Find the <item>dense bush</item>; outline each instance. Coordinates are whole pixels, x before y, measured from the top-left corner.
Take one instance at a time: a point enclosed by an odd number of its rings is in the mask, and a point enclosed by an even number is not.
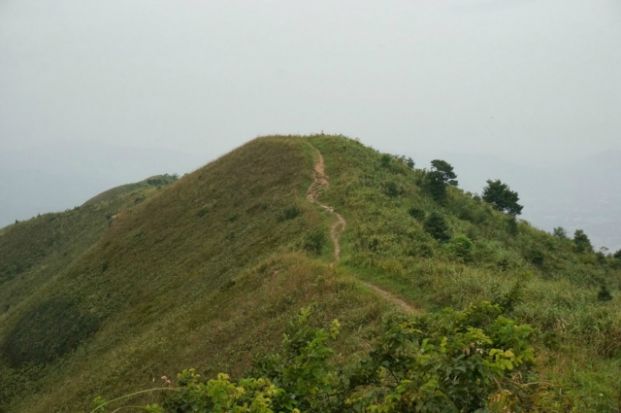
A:
[[[326,236],[324,232],[320,230],[316,230],[306,235],[303,242],[303,248],[308,252],[315,255],[321,255],[322,252],[326,243]]]
[[[541,249],[535,247],[531,249],[530,249],[525,256],[526,259],[534,265],[539,267],[543,266],[543,265],[545,261],[545,256]]]
[[[453,255],[457,258],[465,262],[470,262],[472,258],[473,248],[473,243],[468,237],[464,235],[460,235],[452,239],[449,244],[449,248]]]
[[[531,379],[534,355],[530,342],[532,327],[519,324],[504,316],[499,305],[484,302],[461,311],[448,309],[437,314],[414,318],[396,315],[387,318],[382,334],[367,355],[360,361],[344,367],[334,364],[331,343],[339,333],[340,324],[334,320],[329,329],[315,328],[310,323],[310,309],[303,309],[290,324],[284,337],[281,352],[267,356],[258,362],[253,376],[234,381],[226,374],[220,374],[214,379],[206,380],[193,370],[186,370],[178,375],[176,386],[167,388],[163,403],[148,405],[144,410],[155,413],[226,412],[251,413],[294,412],[340,413],[345,412],[384,412],[388,413],[411,412],[494,412],[517,411],[525,408],[534,387],[525,384]],[[104,412],[111,404],[98,397],[94,412]]]
[[[282,211],[279,217],[279,221],[283,221],[295,219],[297,217],[301,214],[301,210],[295,205],[286,208]]]
[[[422,210],[416,207],[411,207],[408,211],[409,215],[413,218],[420,221],[421,219],[422,221],[425,217],[425,213],[424,210]]]
[[[401,188],[394,182],[390,181],[385,183],[383,189],[385,194],[390,197],[393,198],[398,196],[403,192]]]
[[[441,242],[447,242],[451,237],[450,231],[442,215],[438,213],[434,212],[424,221],[424,227],[425,231],[429,233],[432,237]]]
[[[608,301],[612,300],[613,297],[608,289],[605,285],[602,285],[598,293],[598,300],[601,301]]]
[[[577,252],[582,253],[593,252],[593,248],[591,242],[589,238],[583,230],[579,229],[575,231],[574,237],[574,241],[575,247]]]

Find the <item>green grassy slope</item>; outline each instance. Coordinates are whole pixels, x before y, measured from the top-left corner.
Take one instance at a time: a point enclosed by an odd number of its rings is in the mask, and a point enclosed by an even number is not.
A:
[[[338,315],[353,334],[363,337],[382,313],[382,307],[352,279],[345,274],[338,276],[320,256],[300,254],[309,235],[325,228],[330,218],[306,201],[306,190],[310,183],[314,152],[305,140],[291,138],[265,138],[254,141],[184,178],[136,207],[119,214],[100,240],[43,289],[39,289],[21,306],[8,314],[0,327],[5,368],[13,377],[26,375],[42,379],[28,381],[28,389],[14,389],[19,395],[9,404],[11,411],[83,411],[97,393],[121,394],[128,388],[152,385],[154,380],[192,365],[236,372],[248,367],[252,356],[278,342],[287,320],[301,306],[315,301],[326,319]],[[349,339],[343,346],[349,354],[360,342]],[[330,253],[326,244],[322,254],[329,257]]]
[[[549,405],[560,411],[572,408],[576,411],[616,412],[621,398],[621,343],[621,272],[618,260],[591,253],[577,253],[571,240],[556,238],[523,222],[513,229],[505,216],[474,197],[451,187],[445,205],[436,204],[424,191],[422,171],[409,169],[404,163],[394,159],[386,166],[381,154],[352,140],[327,137],[313,137],[311,142],[324,153],[332,185],[323,198],[340,209],[348,220],[348,229],[344,236],[344,265],[349,271],[388,289],[431,311],[446,306],[461,308],[483,299],[507,303],[514,317],[538,327],[541,333],[538,342],[542,380],[551,384],[541,397],[549,400]],[[414,207],[428,216],[432,211],[442,214],[449,224],[453,237],[467,236],[473,244],[468,257],[462,257],[452,242],[441,244],[424,231],[421,220],[412,217],[408,211]],[[598,302],[598,290],[602,284],[613,290],[614,299],[608,302]],[[398,195],[390,196],[385,189],[393,184],[398,188]]]
[[[64,212],[41,215],[26,221],[16,223],[0,230],[0,327],[5,328],[32,303],[37,303],[40,296],[38,291],[43,291],[69,268],[82,255],[91,248],[114,221],[117,215],[136,206],[157,193],[164,187],[175,181],[174,177],[164,175],[150,178],[144,181],[116,188],[99,195],[83,205]],[[0,408],[15,391],[21,389],[29,389],[39,368],[35,366],[28,366],[26,374],[18,374],[13,369],[6,367],[7,357],[3,349],[3,356],[0,362]],[[41,333],[45,335],[50,334],[52,330],[45,329]],[[46,309],[45,303],[41,308]]]
[[[421,185],[425,174],[344,137],[316,136],[307,138],[272,137],[255,140],[169,186],[138,197],[126,196],[128,188],[112,191],[91,200],[76,211],[105,210],[104,218],[74,217],[71,225],[90,221],[96,230],[74,230],[56,235],[58,242],[31,249],[28,239],[45,240],[43,225],[30,230],[9,228],[0,237],[0,268],[13,268],[24,260],[29,268],[10,275],[0,291],[0,304],[6,308],[0,317],[0,406],[10,412],[85,411],[94,395],[103,394],[109,398],[159,383],[161,375],[172,376],[182,368],[195,367],[209,374],[222,370],[241,375],[255,358],[279,342],[287,320],[302,306],[316,304],[318,321],[340,318],[343,328],[337,359],[346,359],[367,347],[382,315],[392,308],[388,292],[425,312],[446,306],[463,307],[482,298],[503,303],[517,319],[531,323],[541,331],[536,341],[542,385],[537,397],[542,410],[616,412],[621,386],[617,375],[621,362],[620,269],[613,259],[575,251],[571,241],[555,238],[522,222],[513,227],[505,216],[470,195],[451,187],[445,204],[437,204]],[[341,240],[342,258],[337,266],[331,266],[332,251],[327,235],[335,216],[306,200],[317,149],[323,154],[330,183],[320,201],[334,207],[348,222]],[[442,244],[425,232],[421,221],[433,211],[444,215],[454,239]],[[604,283],[614,293],[612,302],[597,301],[597,290]],[[116,196],[127,206],[133,198],[141,201],[117,214]],[[473,245],[465,254],[455,240],[467,237]]]
[[[0,233],[0,302],[4,305],[0,306],[0,320],[10,307],[20,302],[56,274],[60,272],[96,242],[113,221],[120,211],[136,206],[165,186],[173,182],[175,178],[165,175],[150,178],[141,182],[115,188],[99,195],[83,205],[64,212],[47,214],[3,228]]]

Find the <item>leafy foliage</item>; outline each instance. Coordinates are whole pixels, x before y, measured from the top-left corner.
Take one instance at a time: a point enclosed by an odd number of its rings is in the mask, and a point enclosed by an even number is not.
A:
[[[609,301],[613,298],[610,292],[606,286],[604,285],[602,285],[598,293],[598,297],[597,295],[599,301]]]
[[[394,198],[395,197],[399,196],[402,192],[402,191],[396,183],[392,181],[390,181],[385,184],[384,189],[384,193],[390,197]]]
[[[432,237],[441,242],[447,242],[451,237],[448,226],[442,215],[438,213],[434,212],[429,215],[429,217],[425,220],[424,225],[425,231],[427,231]]]
[[[280,218],[282,221],[294,219],[299,216],[302,212],[296,205],[295,205],[285,208],[282,212]]]
[[[471,261],[472,257],[474,246],[471,240],[467,236],[463,235],[459,235],[450,240],[449,247],[452,253],[458,258],[466,262]]]
[[[518,203],[519,199],[517,192],[511,191],[508,185],[498,180],[488,180],[483,192],[483,200],[491,204],[496,209],[510,214],[511,215],[518,215],[522,213],[523,206]]]
[[[582,253],[593,252],[593,248],[590,240],[586,233],[583,230],[579,229],[575,231],[574,238],[574,244],[577,252]]]
[[[424,219],[425,218],[425,214],[424,210],[420,209],[416,207],[411,207],[408,211],[409,215],[413,218],[420,221]]]
[[[324,232],[320,230],[316,230],[309,233],[305,238],[303,242],[303,248],[308,252],[314,255],[321,255],[327,240],[326,236]]]
[[[428,193],[430,194],[435,201],[441,203],[445,202],[447,195],[447,185],[457,186],[458,182],[452,166],[448,162],[441,160],[433,160],[431,163],[431,170],[425,174],[424,180],[424,184]]]
[[[341,326],[335,319],[328,330],[310,326],[310,308],[304,308],[290,324],[284,337],[282,352],[269,355],[260,362],[255,372],[257,377],[246,377],[234,383],[227,374],[218,374],[216,378],[206,381],[192,369],[179,373],[175,391],[166,395],[162,405],[148,405],[148,411],[186,413],[202,411],[251,413],[300,412],[334,413],[367,411],[393,413],[404,412],[461,412],[514,410],[526,407],[532,391],[524,384],[532,373],[534,351],[530,344],[533,329],[503,316],[500,306],[485,302],[462,311],[446,310],[435,315],[411,319],[395,315],[387,318],[383,333],[365,358],[346,368],[339,368],[332,360],[333,351],[330,344],[338,335]]]
[[[457,176],[454,172],[454,169],[452,165],[445,161],[436,159],[431,161],[431,174],[437,174],[441,181],[446,184],[453,186],[458,186]]]
[[[155,412],[173,412],[178,413],[207,412],[262,413],[273,413],[274,399],[282,396],[283,390],[271,383],[268,379],[262,378],[257,379],[251,378],[242,379],[238,382],[232,382],[229,375],[220,373],[216,378],[206,381],[192,368],[179,373],[177,379],[180,390],[167,398],[162,407],[153,404],[148,407]]]
[[[562,227],[555,227],[553,230],[553,235],[558,238],[561,239],[566,239],[568,238],[566,230]]]
[[[446,200],[447,194],[446,184],[444,180],[444,175],[440,172],[432,171],[425,174],[425,187],[427,191],[436,202],[442,203]]]

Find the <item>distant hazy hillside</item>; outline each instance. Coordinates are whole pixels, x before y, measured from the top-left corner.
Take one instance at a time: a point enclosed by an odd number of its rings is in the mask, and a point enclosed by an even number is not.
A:
[[[95,395],[111,398],[139,389],[152,387],[184,368],[196,367],[205,377],[224,370],[236,377],[250,370],[255,360],[280,342],[288,320],[304,306],[314,305],[315,322],[324,323],[338,317],[342,331],[333,360],[337,365],[359,359],[375,343],[382,318],[390,311],[433,314],[443,307],[465,308],[481,301],[496,302],[506,316],[533,325],[537,364],[524,394],[529,411],[616,412],[621,395],[618,373],[621,366],[621,260],[591,251],[585,245],[541,231],[450,185],[441,199],[431,191],[429,174],[408,164],[407,159],[377,152],[348,137],[322,136],[307,137],[269,137],[255,140],[175,182],[166,175],[109,191],[66,213],[46,215],[5,228],[0,234],[0,412],[87,412]]]
[[[0,182],[0,227],[13,223],[16,219],[24,220],[39,214],[65,210],[81,204],[94,193],[107,189],[116,184],[129,182],[135,178],[140,178],[165,171],[182,172],[192,170],[205,161],[200,155],[180,153],[149,148],[126,147],[84,142],[65,142],[34,148],[4,148],[0,152],[0,176],[7,177]]]

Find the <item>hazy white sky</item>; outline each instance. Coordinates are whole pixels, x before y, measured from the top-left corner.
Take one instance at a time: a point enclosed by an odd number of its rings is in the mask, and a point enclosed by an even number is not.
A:
[[[0,187],[0,224],[42,211],[73,206],[100,189],[162,171],[187,172],[259,134],[335,132],[357,137],[379,149],[425,159],[447,152],[482,155],[529,166],[583,159],[586,155],[621,151],[621,3],[617,0],[313,0],[0,0],[0,172],[3,178]]]

